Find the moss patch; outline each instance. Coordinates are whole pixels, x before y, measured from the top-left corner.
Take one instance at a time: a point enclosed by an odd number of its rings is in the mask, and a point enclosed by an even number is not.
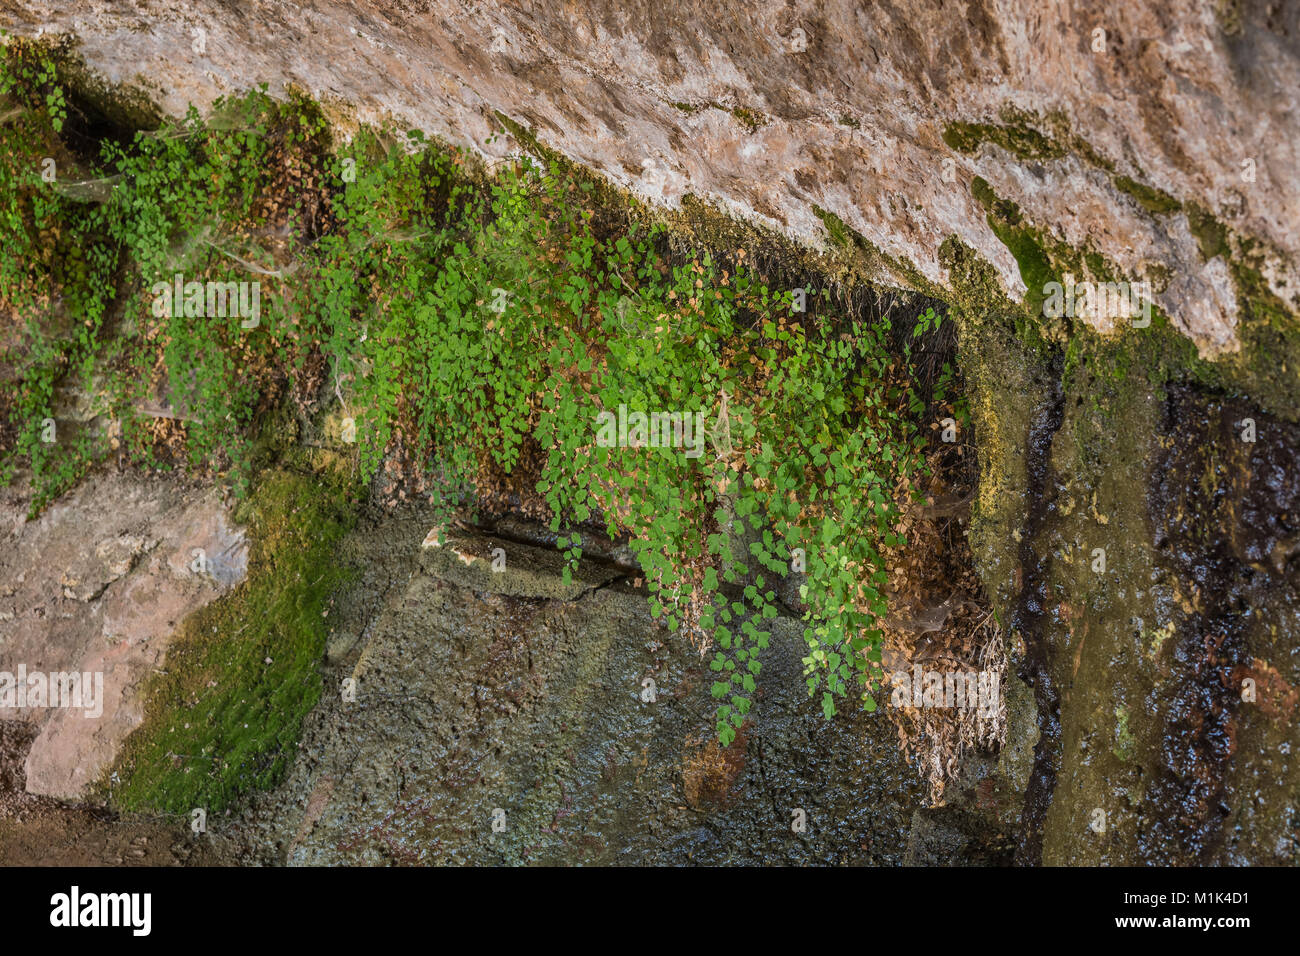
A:
[[[1200,254],[1205,261],[1221,256],[1227,256],[1230,251],[1228,229],[1224,224],[1202,207],[1190,204],[1187,211],[1190,230],[1197,241]]]
[[[1008,249],[1016,260],[1021,278],[1027,289],[1025,303],[1031,315],[1042,315],[1042,302],[1046,297],[1045,287],[1048,283],[1060,280],[1059,272],[1053,265],[1046,248],[1048,241],[1042,232],[1031,228],[1022,218],[1016,203],[998,198],[987,182],[977,176],[972,183],[972,194],[988,212],[987,221],[996,236]]]
[[[1064,112],[1052,112],[1042,116],[1007,104],[999,112],[1002,123],[982,123],[954,122],[947,125],[941,135],[947,145],[956,151],[969,155],[976,153],[983,142],[992,142],[1025,161],[1044,161],[1062,158],[1068,154],[1080,156],[1090,164],[1113,173],[1114,163],[1094,149],[1088,141],[1073,131],[1069,118]]]
[[[1136,741],[1129,729],[1129,713],[1126,707],[1120,705],[1115,708],[1116,730],[1116,744],[1112,751],[1119,760],[1127,762],[1134,756]]]
[[[995,143],[1024,161],[1044,161],[1072,154],[1109,174],[1112,184],[1154,218],[1184,213],[1205,262],[1222,257],[1231,272],[1240,311],[1238,331],[1241,349],[1207,364],[1195,352],[1170,338],[1183,338],[1159,310],[1146,337],[1150,352],[1136,361],[1161,381],[1182,378],[1251,397],[1268,411],[1295,422],[1300,388],[1300,330],[1296,302],[1285,303],[1272,292],[1263,277],[1268,259],[1286,260],[1281,252],[1256,239],[1240,235],[1198,203],[1184,202],[1136,178],[1115,173],[1115,164],[1071,132],[1064,113],[1040,117],[1008,107],[1001,112],[1002,123],[954,123],[945,128],[943,138],[952,149],[973,155],[984,141]],[[998,197],[987,181],[977,177],[972,182],[972,195],[987,210],[989,227],[1015,258],[1028,291],[1024,304],[1033,321],[1020,329],[1068,346],[1084,330],[1083,323],[1044,323],[1041,316],[1044,284],[1071,272],[1078,280],[1111,281],[1132,280],[1092,248],[1073,248],[1024,220],[1016,204]],[[1173,280],[1169,268],[1156,264],[1144,274],[1158,294]]]
[[[345,571],[332,561],[335,545],[351,524],[348,494],[343,486],[280,470],[266,475],[236,516],[249,524],[251,544],[248,578],[229,594],[187,618],[169,651],[165,670],[155,675],[146,691],[146,720],[129,738],[109,779],[111,801],[124,809],[159,809],[184,813],[197,806],[219,811],[250,791],[275,785],[292,759],[304,717],[322,696],[322,680],[318,668],[324,650],[331,592],[344,580]]]
[[[1144,184],[1125,176],[1116,175],[1112,177],[1112,182],[1117,189],[1133,197],[1145,210],[1153,215],[1167,215],[1182,210],[1182,205],[1178,200],[1161,190]]]
[[[904,258],[891,256],[829,211],[814,205],[813,212],[822,222],[840,261],[850,276],[871,283],[878,283],[885,280],[922,293],[942,301],[952,301],[947,290],[926,278],[913,263]]]
[[[1066,154],[1065,149],[1042,133],[1025,122],[1012,125],[956,122],[947,125],[942,133],[943,140],[951,149],[966,154],[974,154],[983,142],[992,142],[1023,160],[1041,160],[1061,158]]]
[[[762,112],[741,107],[730,111],[732,116],[748,133],[752,134],[767,124],[770,120]]]

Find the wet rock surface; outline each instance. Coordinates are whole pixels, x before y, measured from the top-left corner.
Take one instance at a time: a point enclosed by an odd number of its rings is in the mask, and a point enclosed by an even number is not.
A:
[[[1021,321],[959,320],[981,469],[970,542],[994,607],[1008,613],[1008,654],[1024,681],[1007,690],[1009,733],[998,766],[955,787],[950,807],[928,808],[883,714],[825,720],[802,692],[798,624],[780,619],[752,719],[729,751],[715,744],[708,672],[687,643],[659,630],[629,579],[626,550],[612,547],[571,584],[558,579],[555,553],[510,525],[426,548],[428,522],[409,514],[350,541],[362,580],[341,607],[322,663],[331,692],[311,717],[287,782],[216,826],[208,846],[239,860],[276,863],[951,862],[1019,863],[1297,863],[1300,845],[1296,753],[1300,430],[1242,398],[1171,385],[1156,357],[1081,368],[1075,341],[1028,345]],[[504,8],[413,2],[146,0],[132,5],[0,0],[0,24],[26,33],[72,31],[89,66],[111,82],[141,85],[173,115],[261,81],[322,96],[339,125],[391,116],[498,158],[535,140],[654,203],[682,209],[698,198],[818,245],[849,228],[886,281],[942,292],[955,259],[939,251],[955,237],[989,263],[997,285],[1018,301],[1032,279],[972,192],[977,177],[1024,223],[1126,275],[1154,277],[1167,318],[1207,355],[1244,348],[1260,403],[1294,419],[1294,373],[1261,346],[1285,340],[1297,301],[1300,112],[1300,13],[1271,4],[1097,3],[1086,14],[1011,4],[741,5],[723,14],[663,3]],[[166,489],[95,478],[26,527],[16,500],[5,505],[12,546],[0,555],[0,654],[48,669],[100,667],[113,676],[103,734],[82,734],[66,715],[2,714],[10,817],[0,813],[0,850],[37,853],[25,831],[5,828],[36,806],[83,835],[119,823],[18,791],[77,796],[139,716],[133,696],[181,617],[242,577],[239,552],[212,501],[191,508]],[[1252,300],[1224,258],[1242,247],[1205,234],[1203,213],[1254,245]],[[188,549],[211,541],[209,581],[185,578]],[[127,850],[105,829],[95,860],[116,861]],[[495,546],[508,556],[504,575],[490,567]]]
[[[1183,615],[1162,658],[1169,671],[1169,690],[1158,703],[1160,729],[1139,852],[1151,862],[1300,863],[1300,832],[1294,808],[1300,793],[1300,771],[1294,755],[1300,741],[1294,720],[1300,677],[1294,651],[1299,630],[1300,568],[1290,560],[1300,523],[1300,473],[1295,469],[1300,427],[1263,414],[1247,402],[1177,390],[1167,400],[1164,449],[1156,467],[1151,513],[1156,545],[1163,561],[1184,582]]]
[[[912,814],[924,798],[919,775],[902,760],[887,715],[845,714],[829,723],[803,692],[801,625],[780,618],[765,663],[762,689],[740,740],[727,750],[717,745],[708,668],[684,640],[673,638],[651,618],[644,594],[608,571],[575,577],[577,592],[557,591],[558,578],[540,575],[555,555],[515,542],[453,535],[442,549],[421,549],[414,528],[401,545],[414,555],[408,577],[391,594],[366,641],[329,675],[332,685],[355,679],[355,701],[335,692],[309,719],[298,760],[283,788],[260,799],[232,834],[253,858],[294,864],[545,863],[653,864],[810,863],[899,864],[904,854]],[[508,571],[493,575],[487,557],[461,562],[454,551],[470,554],[490,543],[506,550]],[[803,833],[792,829],[802,810]]]
[[[1010,393],[1033,396],[1034,408],[1059,408],[1059,426],[1043,428],[1044,415],[981,417],[982,508],[972,532],[988,587],[1013,609],[1008,652],[1035,692],[1036,727],[1026,722],[1015,689],[1008,692],[1010,728],[1002,762],[1009,780],[1027,779],[1011,767],[1012,758],[1037,742],[1032,774],[1028,775],[1018,862],[1054,865],[1211,864],[1295,864],[1296,856],[1297,749],[1295,648],[1300,642],[1290,542],[1295,521],[1297,426],[1263,413],[1249,402],[1189,386],[1155,387],[1139,378],[1114,377],[1107,364],[1077,366],[1064,375],[1055,400],[1050,380],[1059,368],[1048,359],[1022,355],[1027,371],[1000,384],[984,376],[1003,368],[1004,356],[984,356],[970,371],[992,406],[1011,407]],[[1242,440],[1251,421],[1255,442]]]

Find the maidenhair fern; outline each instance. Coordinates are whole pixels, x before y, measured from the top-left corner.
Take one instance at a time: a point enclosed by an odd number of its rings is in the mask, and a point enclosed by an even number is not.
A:
[[[317,387],[354,423],[360,476],[371,479],[397,444],[438,475],[449,495],[489,466],[511,474],[529,446],[540,451],[537,481],[558,533],[599,518],[610,535],[628,533],[648,587],[651,613],[710,651],[719,736],[729,743],[750,712],[778,604],[777,584],[793,572],[803,574],[807,686],[829,717],[850,696],[874,709],[870,677],[885,607],[882,548],[896,546],[894,490],[922,461],[915,419],[921,404],[908,385],[910,343],[939,324],[928,311],[898,347],[887,317],[870,324],[837,311],[823,290],[770,288],[746,262],[746,251],[674,253],[664,231],[603,215],[590,182],[525,158],[487,174],[469,172],[465,156],[412,135],[365,129],[333,148],[318,111],[305,101],[274,102],[262,92],[218,104],[214,122],[191,113],[122,147],[106,144],[97,168],[113,187],[89,203],[75,203],[40,179],[39,158],[58,146],[65,109],[53,64],[17,47],[2,60],[0,229],[11,252],[0,271],[0,297],[33,318],[22,346],[22,399],[7,412],[21,435],[5,455],[5,475],[26,466],[55,493],[75,476],[50,468],[56,454],[86,463],[107,451],[102,439],[81,436],[76,451],[40,441],[39,424],[53,414],[55,381],[74,371],[94,386],[127,451],[150,464],[152,421],[139,411],[160,386],[180,422],[191,463],[238,470],[258,414],[313,368],[325,370]],[[258,280],[265,305],[260,324],[152,309],[151,285],[176,275],[212,281]],[[693,444],[652,442],[632,447],[597,441],[599,416],[620,409],[688,417]],[[66,293],[67,323],[41,317],[41,290],[52,282]],[[101,333],[106,309],[116,295],[124,321],[114,337]],[[569,530],[557,542],[573,563],[582,555],[582,536]]]

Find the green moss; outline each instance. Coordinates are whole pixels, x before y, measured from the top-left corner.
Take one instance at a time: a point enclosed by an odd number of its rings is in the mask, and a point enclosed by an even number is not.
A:
[[[1237,334],[1242,348],[1220,357],[1201,373],[1217,387],[1248,396],[1267,412],[1297,422],[1300,388],[1300,321],[1297,317],[1297,303],[1286,303],[1273,292],[1264,276],[1267,260],[1285,260],[1285,256],[1260,240],[1240,235],[1198,204],[1188,203],[1183,207],[1203,260],[1222,258],[1229,266],[1239,310]]]
[[[973,197],[991,214],[1001,221],[1011,225],[1017,225],[1022,220],[1018,204],[998,197],[986,180],[977,176],[972,180],[971,189]]]
[[[895,275],[895,270],[891,268],[892,261],[876,246],[834,214],[814,204],[813,210],[826,229],[831,242],[849,270],[863,276],[876,277],[883,271]]]
[[[1153,215],[1169,215],[1182,209],[1182,204],[1173,197],[1159,189],[1145,185],[1125,176],[1116,175],[1112,177],[1112,182],[1117,189],[1133,197],[1145,210]]]
[[[1114,187],[1133,198],[1152,217],[1185,213],[1203,259],[1224,258],[1232,274],[1240,312],[1238,335],[1242,348],[1208,364],[1157,308],[1153,323],[1140,340],[1150,353],[1134,359],[1134,367],[1149,368],[1154,379],[1182,378],[1247,395],[1271,413],[1296,421],[1300,396],[1300,324],[1297,320],[1297,303],[1282,302],[1263,279],[1266,259],[1286,259],[1277,249],[1266,254],[1260,241],[1240,236],[1200,205],[1180,200],[1133,177],[1115,174],[1115,164],[1072,131],[1063,112],[1040,117],[1009,107],[1001,111],[1002,124],[953,123],[944,129],[943,138],[952,149],[972,155],[984,141],[996,143],[1023,160],[1044,160],[1072,154],[1109,173]],[[1071,248],[1024,221],[1018,206],[998,198],[986,180],[977,177],[972,183],[972,194],[988,214],[990,227],[1012,254],[1029,291],[1025,303],[1031,316],[1040,313],[1044,284],[1068,273],[1101,281],[1132,279],[1091,248]],[[1065,323],[1040,330],[1061,345],[1086,332],[1082,323]],[[1156,264],[1145,275],[1158,295],[1169,287],[1174,275],[1167,266]],[[1037,319],[1027,325],[1017,317],[1016,323],[1032,342],[1043,324]]]
[[[972,193],[988,212],[987,221],[996,236],[1008,249],[1016,260],[1020,275],[1027,288],[1025,302],[1031,314],[1041,314],[1041,307],[1046,295],[1044,288],[1050,282],[1059,280],[1059,276],[1046,251],[1042,234],[1024,223],[1018,206],[1012,202],[1000,199],[985,180],[977,176],[972,183]]]
[[[1116,188],[1132,197],[1151,215],[1166,215],[1182,210],[1182,205],[1178,200],[1159,189],[1146,185],[1131,177],[1114,174],[1115,164],[1070,129],[1067,117],[1062,113],[1053,113],[1042,119],[1023,110],[1007,107],[1002,110],[1003,124],[951,123],[942,133],[945,143],[955,150],[967,154],[974,154],[983,142],[995,143],[1021,159],[1040,161],[1061,158],[1069,154],[1077,155],[1090,164],[1109,173]],[[1051,135],[1040,131],[1039,125],[1046,125],[1051,131]]]
[[[1040,120],[1034,119],[1049,130],[1054,140],[1060,143],[1065,152],[1079,157],[1095,167],[1109,173],[1115,173],[1115,163],[1097,150],[1088,139],[1074,131],[1072,119],[1063,111],[1050,111]]]
[[[729,108],[715,101],[700,103],[692,103],[684,101],[669,101],[672,107],[684,113],[693,114],[709,109],[716,109],[730,114],[747,132],[751,134],[769,123],[769,118],[761,111],[744,107]]]
[[[608,179],[573,161],[562,153],[542,143],[534,131],[499,111],[493,113],[506,130],[524,149],[576,182],[598,203],[608,207],[618,207],[626,210],[638,218],[645,215],[646,209],[643,203],[629,192],[616,187]],[[477,167],[468,171],[467,179],[481,186],[490,185],[486,170]]]
[[[846,249],[851,248],[853,241],[852,232],[842,219],[819,206],[813,206],[814,212],[826,228],[831,240],[836,246]]]
[[[1059,279],[1038,237],[1029,228],[994,225],[994,231],[1011,252],[1017,263],[1021,277],[1027,287],[1026,297],[1031,311],[1037,313],[1041,311],[1041,305],[1046,295],[1043,290],[1048,283]]]
[[[845,281],[863,281],[879,284],[893,284],[919,292],[941,301],[953,301],[949,290],[928,279],[914,264],[905,258],[892,256],[850,227],[837,216],[814,204],[813,211],[822,222],[844,266]]]
[[[1098,253],[1089,249],[1083,252],[1083,260],[1090,274],[1105,281],[1111,281],[1113,273],[1104,257]]]
[[[532,130],[523,124],[514,120],[499,110],[494,112],[495,117],[516,141],[539,157],[567,161],[561,154],[543,145]]]
[[[959,318],[962,342],[974,342],[977,329],[982,340],[994,325],[1002,330],[996,334],[1014,336],[1018,348],[1038,357],[1049,345],[1043,333],[1041,316],[1033,314],[1024,303],[1014,302],[1004,291],[998,272],[986,259],[955,236],[950,236],[940,247],[939,262],[949,273],[950,286],[946,293],[946,301],[953,303],[955,313]],[[978,351],[963,344],[962,348],[963,362]]]
[[[1199,205],[1189,204],[1186,208],[1190,230],[1197,241],[1202,258],[1207,261],[1219,256],[1227,256],[1230,252],[1228,228],[1214,216]]]
[[[331,594],[346,576],[333,559],[334,547],[350,525],[351,504],[346,486],[280,471],[267,474],[236,514],[249,525],[250,551],[248,578],[231,592],[187,618],[169,650],[165,669],[153,677],[145,692],[145,721],[127,740],[108,782],[112,803],[124,809],[159,809],[184,813],[197,806],[219,811],[252,790],[274,786],[292,760],[304,717],[320,699],[323,684],[318,669],[324,650]]]
[[[1229,260],[1241,310],[1238,332],[1242,345],[1240,350],[1219,360],[1225,386],[1247,395],[1263,409],[1289,421],[1300,421],[1300,325],[1295,312],[1272,292],[1255,262],[1246,254]]]
[[[1061,146],[1027,123],[1005,125],[957,122],[946,125],[941,137],[949,147],[964,154],[974,154],[983,142],[994,143],[1021,159],[1028,160],[1041,160],[1061,158],[1066,152]]]
[[[768,117],[760,111],[740,107],[730,111],[731,114],[750,135],[769,123]]]
[[[1074,154],[1111,174],[1112,183],[1154,217],[1185,213],[1203,260],[1223,257],[1231,271],[1242,317],[1238,329],[1241,351],[1223,356],[1212,365],[1203,362],[1160,312],[1146,336],[1154,354],[1154,374],[1159,378],[1184,377],[1251,396],[1269,411],[1295,421],[1300,382],[1295,371],[1300,363],[1300,329],[1295,304],[1284,303],[1272,293],[1263,277],[1265,254],[1258,241],[1239,236],[1200,204],[1183,202],[1132,177],[1115,174],[1113,164],[1070,130],[1064,114],[1050,114],[1042,119],[1009,107],[1001,112],[1002,124],[951,123],[944,131],[945,142],[955,150],[973,154],[984,141],[996,143],[1022,159],[1041,160]],[[975,177],[971,192],[988,214],[989,226],[1012,254],[1028,290],[1025,304],[1031,314],[1040,314],[1044,284],[1072,272],[1078,280],[1119,281],[1128,278],[1092,248],[1073,249],[1026,222],[1016,204],[1000,199],[984,179]],[[1170,268],[1156,264],[1146,275],[1157,294],[1167,289],[1173,277]],[[1041,330],[1062,344],[1081,331],[1066,323]],[[1286,258],[1274,249],[1271,258]],[[1039,131],[1045,125],[1052,135]]]
[[[989,184],[981,177],[977,176],[972,179],[971,189],[972,195],[986,210],[991,211],[997,199],[996,195]]]
[[[1126,762],[1132,759],[1135,751],[1136,741],[1128,726],[1129,716],[1127,708],[1121,705],[1116,707],[1114,712],[1116,720],[1116,746],[1112,749],[1115,756],[1122,761]]]
[[[1226,36],[1233,37],[1241,35],[1243,28],[1243,14],[1241,0],[1217,0],[1214,4],[1214,16],[1219,27]]]

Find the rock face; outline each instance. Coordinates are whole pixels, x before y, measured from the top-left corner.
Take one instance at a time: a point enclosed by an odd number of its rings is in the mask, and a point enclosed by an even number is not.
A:
[[[388,0],[63,2],[0,0],[0,26],[75,34],[87,65],[110,83],[140,86],[170,114],[265,81],[274,94],[294,86],[325,100],[341,124],[390,116],[498,159],[525,144],[550,148],[653,203],[690,211],[692,196],[809,242],[855,248],[872,276],[960,302],[970,260],[952,255],[957,244],[990,265],[995,291],[1033,303],[1051,277],[1149,282],[1157,305],[1202,354],[1238,371],[1232,399],[1179,384],[1156,336],[1116,336],[1129,322],[1107,313],[1075,317],[1108,337],[1039,342],[988,315],[1012,303],[997,293],[961,325],[961,356],[982,467],[971,545],[994,603],[1009,615],[1011,654],[1026,682],[1006,694],[1012,710],[1003,778],[1026,788],[1021,861],[1057,863],[1295,863],[1300,736],[1293,718],[1300,683],[1295,463],[1300,251],[1300,7],[1264,2],[1096,2],[1087,8],[1019,2],[630,3],[605,0],[507,6]],[[532,592],[544,575],[502,594],[489,570],[417,547],[421,563],[373,618],[373,630],[330,645],[361,684],[357,702],[319,707],[304,737],[308,754],[250,832],[275,860],[661,861],[751,859],[896,861],[903,854],[904,773],[869,724],[824,724],[801,696],[797,646],[775,645],[759,715],[741,758],[708,753],[709,721],[685,692],[699,663],[651,635],[642,599],[605,580],[598,590]],[[73,623],[19,623],[32,654],[48,640],[68,664],[108,657],[87,643],[113,621],[155,622],[139,568],[181,544],[150,530],[102,527],[15,609],[62,601]],[[823,811],[840,821],[821,843],[794,843],[780,814],[833,780],[879,779],[886,817],[869,825],[840,790],[826,795]],[[965,809],[919,815],[907,858],[936,860],[966,841]],[[29,764],[28,784],[73,793],[72,761]],[[639,701],[640,678],[654,675],[665,695],[652,713]],[[11,589],[38,554],[0,556]],[[492,810],[500,808],[508,828],[493,838]],[[1247,418],[1260,434],[1243,445]]]
[[[539,141],[652,202],[677,206],[690,194],[815,243],[823,243],[831,216],[878,249],[881,272],[903,284],[949,284],[939,247],[953,235],[991,262],[1004,288],[1019,300],[1028,282],[1041,286],[1022,249],[1003,245],[972,188],[980,178],[1044,238],[1101,256],[1111,279],[1149,279],[1156,302],[1206,355],[1236,350],[1242,304],[1224,257],[1247,243],[1265,285],[1295,312],[1300,256],[1300,115],[1292,99],[1300,84],[1300,10],[1288,4],[1100,1],[1086,10],[1028,2],[738,2],[719,10],[684,1],[504,5],[390,0],[367,1],[143,0],[137,3],[0,0],[0,23],[14,31],[73,32],[89,66],[110,82],[143,86],[171,114],[264,81],[274,93],[293,85],[372,120],[388,115],[496,157],[513,148],[497,113],[529,128]],[[1199,233],[1208,214],[1235,236],[1226,249],[1208,248]],[[1085,320],[1109,330],[1115,317],[1102,314]]]
[[[986,513],[972,530],[972,548],[1010,626],[1009,656],[1035,693],[1032,705],[1009,694],[1009,730],[1004,762],[1031,743],[1035,754],[1026,785],[1020,860],[1055,865],[1295,865],[1300,858],[1293,814],[1300,791],[1300,728],[1293,719],[1300,677],[1295,515],[1300,504],[1296,467],[1300,429],[1239,398],[1230,399],[1187,385],[1155,387],[1141,374],[1112,380],[1084,369],[1064,376],[1058,364],[1026,350],[1004,328],[973,329],[967,379],[975,395]],[[1028,731],[1022,722],[1031,705],[1038,726]]]
[[[225,592],[245,575],[246,551],[242,532],[229,526],[218,491],[187,492],[174,482],[149,482],[109,475],[87,481],[32,521],[25,520],[27,503],[19,493],[6,495],[3,510],[4,547],[0,550],[0,671],[17,676],[22,668],[29,676],[75,672],[92,677],[86,687],[102,688],[102,696],[81,697],[86,707],[0,706],[0,720],[22,721],[40,728],[25,761],[27,792],[77,800],[112,761],[122,741],[142,720],[141,682],[161,663],[176,626],[187,614]]]
[[[441,547],[420,547],[420,529],[400,540],[400,525],[390,522],[370,534],[408,555],[406,573],[397,573],[381,607],[350,626],[364,640],[343,640],[326,682],[337,688],[351,678],[353,698],[332,692],[311,716],[302,741],[302,754],[283,786],[262,798],[240,823],[237,837],[254,859],[291,864],[636,864],[811,863],[899,864],[904,856],[912,813],[925,797],[921,781],[897,750],[895,729],[883,710],[826,721],[799,679],[804,648],[799,622],[780,617],[764,660],[763,687],[738,741],[724,751],[717,743],[707,661],[652,619],[645,598],[614,565],[584,564],[571,586],[561,582],[555,550],[457,533]],[[505,571],[491,571],[495,548],[505,552]]]

